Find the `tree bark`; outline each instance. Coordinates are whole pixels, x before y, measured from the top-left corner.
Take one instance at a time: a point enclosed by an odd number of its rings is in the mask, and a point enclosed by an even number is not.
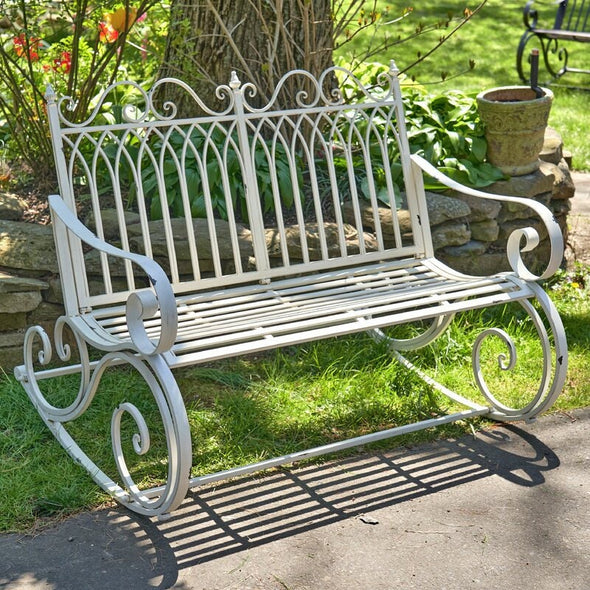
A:
[[[165,58],[159,77],[176,77],[188,83],[209,107],[219,105],[214,91],[218,84],[229,84],[231,70],[235,71],[242,82],[254,82],[259,94],[249,102],[260,106],[268,102],[279,79],[286,73],[294,69],[303,69],[317,75],[332,64],[333,26],[330,0],[210,0],[172,0],[171,21]],[[186,94],[169,88],[164,99],[174,101],[182,115],[194,114],[194,103]],[[279,107],[286,107],[295,95],[287,87],[279,98]]]

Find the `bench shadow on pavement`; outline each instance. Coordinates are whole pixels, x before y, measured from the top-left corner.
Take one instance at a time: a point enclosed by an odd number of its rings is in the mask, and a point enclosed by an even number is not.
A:
[[[545,480],[544,472],[557,468],[560,462],[556,454],[535,436],[513,425],[505,425],[457,440],[445,440],[410,450],[406,448],[388,452],[358,455],[322,464],[281,470],[266,476],[252,477],[189,493],[178,514],[166,522],[148,521],[129,516],[150,539],[161,558],[157,568],[162,574],[171,567],[180,570],[350,518],[366,517],[370,523],[371,512],[495,475],[516,485],[530,487],[542,484]]]

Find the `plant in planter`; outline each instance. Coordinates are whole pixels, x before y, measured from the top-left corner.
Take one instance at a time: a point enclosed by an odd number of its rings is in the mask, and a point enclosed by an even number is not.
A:
[[[537,87],[538,51],[533,50],[531,57],[531,86],[510,86],[494,88],[480,93],[477,97],[479,114],[484,123],[487,143],[487,160],[512,177],[527,174],[537,170],[540,164],[539,155],[543,146],[545,132],[553,98],[553,94],[549,89]]]

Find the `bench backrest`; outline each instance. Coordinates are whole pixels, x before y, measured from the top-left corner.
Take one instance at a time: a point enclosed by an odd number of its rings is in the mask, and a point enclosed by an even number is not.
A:
[[[84,210],[84,221],[95,234],[127,251],[146,254],[161,263],[178,293],[329,270],[394,258],[423,257],[430,251],[426,208],[411,171],[397,71],[393,63],[369,89],[341,68],[333,68],[316,80],[300,70],[283,77],[269,103],[259,109],[248,103],[256,89],[233,76],[229,85],[218,87],[221,109],[212,111],[185,83],[172,79],[159,80],[148,92],[130,82],[118,83],[107,89],[86,121],[74,125],[67,118],[69,99],[48,95],[48,112],[62,198],[74,212]],[[76,276],[77,301],[80,309],[123,301],[131,290],[144,286],[131,265],[101,254],[89,252],[72,236],[68,249],[62,244],[57,255],[70,257]],[[163,87],[172,85],[190,95],[196,113],[189,118],[177,116],[175,105],[161,99]],[[291,95],[292,108],[276,109],[278,98],[299,79],[308,90]],[[107,222],[107,209],[114,218],[114,230]],[[131,209],[135,218],[126,217]]]
[[[586,0],[562,0],[559,4],[554,27],[554,29],[581,32],[590,32],[590,3]]]

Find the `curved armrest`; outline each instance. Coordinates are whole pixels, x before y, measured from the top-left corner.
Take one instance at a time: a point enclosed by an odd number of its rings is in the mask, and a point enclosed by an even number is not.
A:
[[[539,0],[529,0],[525,6],[523,10],[523,21],[526,28],[531,31],[535,30],[537,27],[538,14],[537,10],[533,6],[534,2]]]
[[[146,273],[151,285],[151,289],[141,289],[130,294],[126,303],[126,316],[130,337],[138,352],[148,355],[158,354],[168,351],[174,344],[176,337],[178,322],[176,302],[172,287],[165,273],[159,264],[146,256],[127,252],[100,239],[78,220],[59,195],[51,195],[48,199],[52,214],[64,224],[67,229],[88,245],[100,251],[112,256],[128,260],[137,265]],[[161,328],[159,340],[155,342],[148,337],[143,321],[155,315],[159,309],[161,320]]]
[[[556,6],[555,22],[543,28],[553,28],[557,29],[561,28],[567,5],[567,0],[553,0],[549,1],[537,0],[528,0],[523,10],[523,21],[525,26],[528,30],[533,31],[537,28],[538,17],[538,13],[537,9],[533,7],[533,4],[539,4],[547,6]]]
[[[542,274],[538,276],[530,272],[523,263],[521,253],[533,250],[539,243],[539,234],[531,227],[514,230],[507,239],[507,257],[512,268],[518,277],[528,281],[534,281],[552,276],[559,268],[563,259],[564,247],[561,229],[550,210],[544,205],[531,199],[489,193],[467,187],[453,180],[441,172],[421,156],[415,154],[411,156],[412,163],[444,185],[465,194],[485,199],[494,200],[504,202],[518,203],[531,209],[538,215],[546,227],[550,243],[550,259],[546,268]],[[523,237],[525,241],[523,247],[521,244]]]

